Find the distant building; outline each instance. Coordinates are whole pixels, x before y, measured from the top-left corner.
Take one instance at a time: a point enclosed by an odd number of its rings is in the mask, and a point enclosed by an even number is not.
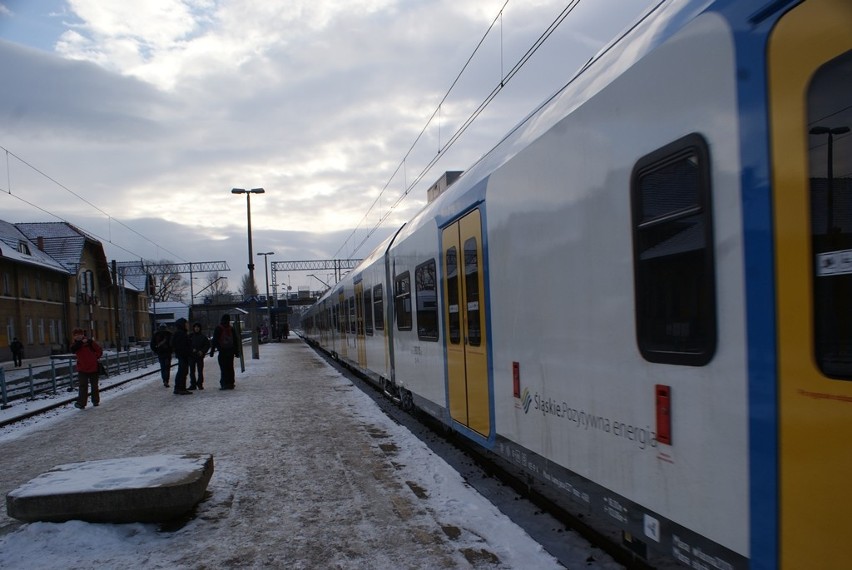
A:
[[[25,357],[43,356],[62,351],[67,341],[67,316],[65,305],[69,295],[68,291],[70,272],[63,265],[47,254],[14,225],[0,219],[0,359],[11,359],[9,345],[15,336],[23,343]]]
[[[110,296],[112,281],[103,246],[100,241],[67,222],[48,222],[46,223],[18,223],[14,225],[43,251],[65,268],[70,275],[68,280],[66,309],[67,321],[70,329],[64,333],[68,336],[71,328],[79,327],[85,329],[107,346],[114,342],[116,337],[113,325],[114,321],[114,311]]]
[[[119,286],[117,295],[119,337],[124,345],[132,344],[151,337],[152,326],[152,316],[149,310],[149,288],[152,284],[152,277],[148,275],[142,261],[124,262],[114,262],[112,270],[115,277],[115,281]]]
[[[151,304],[151,312],[153,316],[154,326],[155,330],[162,324],[172,327],[178,319],[183,318],[190,321],[190,306],[182,302],[164,301]]]
[[[16,336],[24,345],[24,357],[36,357],[66,351],[70,341],[70,331],[77,326],[90,332],[107,348],[126,347],[131,343],[144,342],[150,338],[151,322],[148,311],[147,274],[136,275],[107,262],[103,246],[99,240],[66,222],[35,223],[11,223],[0,220],[0,360],[11,358],[9,344]]]

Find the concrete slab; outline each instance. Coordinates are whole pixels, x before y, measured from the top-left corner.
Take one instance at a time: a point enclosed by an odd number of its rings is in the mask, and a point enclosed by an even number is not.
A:
[[[209,454],[163,455],[91,461],[60,465],[38,476],[7,494],[6,505],[9,516],[25,522],[63,522],[69,520],[118,523],[135,522],[159,522],[169,520],[186,513],[202,500],[214,470],[213,457]]]

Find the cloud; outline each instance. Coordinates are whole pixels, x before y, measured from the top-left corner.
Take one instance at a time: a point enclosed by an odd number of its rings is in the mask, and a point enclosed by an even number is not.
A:
[[[0,91],[0,145],[15,154],[0,163],[0,208],[6,221],[36,221],[51,211],[86,229],[81,220],[92,220],[112,241],[145,258],[169,258],[150,242],[120,229],[119,220],[185,260],[207,260],[226,250],[232,267],[245,267],[245,253],[228,244],[245,241],[245,200],[230,193],[232,187],[264,187],[267,193],[252,200],[252,221],[257,247],[300,258],[333,256],[358,225],[358,243],[434,157],[442,146],[565,6],[554,0],[511,3],[430,126],[420,133],[504,1],[290,0],[286,3],[243,0],[154,0],[138,3],[69,0],[51,53],[0,40],[0,73],[7,88]],[[573,18],[567,20],[457,144],[423,178],[385,224],[409,220],[425,201],[425,190],[445,170],[465,170],[538,103],[564,83],[591,56],[589,44],[603,44],[621,25],[599,19],[606,7],[580,4]],[[69,190],[97,206],[99,211],[72,195]],[[352,253],[363,258],[368,249]],[[584,18],[596,25],[583,27]]]

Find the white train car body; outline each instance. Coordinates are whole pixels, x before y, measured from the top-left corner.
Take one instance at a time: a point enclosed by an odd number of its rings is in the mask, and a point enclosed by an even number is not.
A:
[[[527,473],[536,484],[555,492],[592,527],[623,540],[626,547],[654,564],[663,560],[695,568],[842,568],[848,560],[837,546],[852,529],[842,510],[852,504],[850,447],[844,435],[852,428],[852,358],[852,328],[844,325],[852,311],[852,271],[840,269],[852,244],[852,204],[834,190],[852,178],[847,122],[852,126],[852,4],[845,0],[763,1],[672,0],[660,3],[612,44],[325,297],[309,317],[308,339],[331,346],[316,316],[337,309],[359,321],[358,296],[383,286],[383,335],[361,335],[359,325],[341,325],[339,357],[371,376],[408,405],[415,405]],[[824,176],[825,156],[809,137],[829,137],[828,180]]]

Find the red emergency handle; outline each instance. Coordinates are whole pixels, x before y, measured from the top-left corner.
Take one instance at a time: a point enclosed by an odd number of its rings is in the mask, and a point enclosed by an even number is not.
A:
[[[659,443],[670,445],[672,444],[671,424],[671,390],[670,386],[657,384],[655,387],[656,403],[656,438]]]

